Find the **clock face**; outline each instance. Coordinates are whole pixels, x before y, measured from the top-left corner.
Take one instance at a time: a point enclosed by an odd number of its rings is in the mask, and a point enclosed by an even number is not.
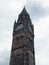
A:
[[[23,24],[19,24],[16,28],[16,30],[22,29],[24,27]]]

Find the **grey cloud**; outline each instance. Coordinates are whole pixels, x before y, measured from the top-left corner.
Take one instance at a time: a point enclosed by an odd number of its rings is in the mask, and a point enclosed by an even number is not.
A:
[[[26,4],[27,11],[30,13],[31,18],[35,20],[45,16],[48,15],[49,15],[49,6],[47,9],[45,6],[45,9],[43,5],[42,7],[42,4],[30,2],[31,3]]]
[[[0,0],[0,18],[9,18],[13,17],[13,18],[18,16],[19,10],[19,8],[18,10],[16,5],[13,4],[18,4],[16,3],[20,1],[18,0],[17,1],[15,0],[10,1],[12,0]],[[15,9],[14,7],[15,5]]]
[[[1,52],[0,53],[0,65],[9,65],[10,56],[9,51],[10,50],[5,49]],[[1,61],[1,59],[2,59],[2,60]]]

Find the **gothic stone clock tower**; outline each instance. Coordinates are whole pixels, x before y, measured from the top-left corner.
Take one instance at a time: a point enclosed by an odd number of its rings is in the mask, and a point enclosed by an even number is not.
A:
[[[34,27],[31,22],[31,20],[28,13],[27,12],[25,8],[26,7],[24,7],[22,12],[20,13],[16,24],[16,21],[15,21],[13,29],[13,36],[12,47],[10,61],[10,65],[35,65],[35,59],[34,46]]]

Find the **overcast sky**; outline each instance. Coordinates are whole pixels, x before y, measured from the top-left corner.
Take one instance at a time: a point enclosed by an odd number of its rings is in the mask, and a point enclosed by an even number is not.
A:
[[[49,0],[0,0],[0,65],[9,65],[10,55],[11,47],[12,43],[12,39],[13,25],[16,18],[16,22],[17,21],[19,13],[21,12],[24,6],[25,6],[27,11],[29,14],[33,24],[34,24],[35,40],[34,38],[35,42],[34,41],[35,49],[35,59],[36,65],[49,65]]]

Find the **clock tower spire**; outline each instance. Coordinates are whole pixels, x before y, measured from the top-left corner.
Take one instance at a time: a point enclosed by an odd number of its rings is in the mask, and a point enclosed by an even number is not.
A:
[[[32,24],[30,17],[25,8],[25,6],[22,11],[19,15],[17,22],[17,24],[15,20],[13,31],[13,36],[12,47],[10,61],[10,65],[35,65],[35,58],[34,45],[34,26]]]

